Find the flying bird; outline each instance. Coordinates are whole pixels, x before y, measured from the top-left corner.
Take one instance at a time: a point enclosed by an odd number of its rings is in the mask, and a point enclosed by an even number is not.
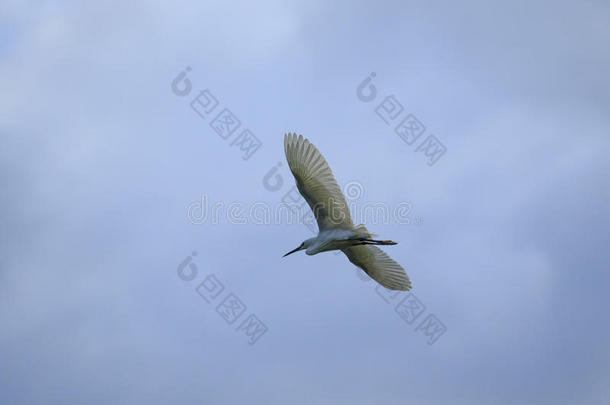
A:
[[[297,247],[284,255],[284,257],[301,250],[306,250],[306,254],[310,255],[333,250],[341,250],[353,264],[365,271],[369,276],[386,288],[392,290],[411,290],[411,282],[404,269],[376,245],[393,245],[397,243],[389,240],[376,240],[363,224],[354,227],[345,198],[336,181],[328,164],[317,148],[301,135],[289,134],[284,136],[284,147],[288,165],[295,178],[298,190],[312,210],[317,222],[319,231],[317,236],[306,240]]]

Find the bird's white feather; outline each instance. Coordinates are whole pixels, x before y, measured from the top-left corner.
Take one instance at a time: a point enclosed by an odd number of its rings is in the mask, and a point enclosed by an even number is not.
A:
[[[345,198],[336,181],[328,164],[317,148],[301,135],[291,134],[286,134],[284,140],[285,152],[289,167],[295,178],[298,189],[314,213],[320,231],[331,229],[352,229],[353,225],[348,207]]]
[[[377,247],[372,245],[361,245],[359,246],[351,246],[342,250],[351,262],[362,269],[372,278],[387,289],[396,290],[411,290],[411,284],[410,279],[403,268],[383,251]]]

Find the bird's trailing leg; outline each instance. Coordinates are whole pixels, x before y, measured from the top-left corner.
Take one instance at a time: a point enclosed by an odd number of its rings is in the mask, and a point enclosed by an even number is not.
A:
[[[395,245],[398,243],[390,240],[376,240],[365,238],[358,238],[356,239],[359,243],[354,244],[357,245]]]

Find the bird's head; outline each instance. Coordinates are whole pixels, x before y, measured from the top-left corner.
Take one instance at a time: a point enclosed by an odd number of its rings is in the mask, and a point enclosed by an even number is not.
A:
[[[315,236],[314,238],[310,238],[301,243],[298,247],[285,254],[283,257],[285,257],[289,255],[298,251],[306,249],[313,244],[316,239]]]

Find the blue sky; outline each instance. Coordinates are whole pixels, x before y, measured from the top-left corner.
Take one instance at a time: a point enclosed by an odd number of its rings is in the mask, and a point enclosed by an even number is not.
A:
[[[606,287],[609,282],[609,130],[610,6],[604,2],[332,2],[108,2],[7,2],[0,5],[0,173],[2,177],[0,246],[0,390],[7,403],[167,403],[190,403],[489,404],[601,404],[609,394],[610,354]],[[290,130],[307,136],[326,157],[340,185],[357,184],[362,194],[358,202],[381,202],[391,208],[410,203],[412,223],[393,221],[368,226],[373,233],[400,243],[385,250],[406,269],[414,285],[413,296],[380,297],[373,281],[363,279],[342,254],[280,256],[312,235],[305,225],[189,221],[187,208],[204,196],[214,203],[277,206],[293,184],[283,157],[283,134]],[[411,114],[427,128],[421,139],[408,146],[374,110],[390,94]],[[229,108],[242,123],[238,131],[225,141],[209,125],[220,108]],[[205,88],[219,100],[218,109],[202,119],[188,105]],[[432,134],[447,148],[445,154],[431,167],[417,145]],[[263,145],[245,161],[234,141],[239,131],[248,128]],[[232,292],[247,309],[229,325],[216,309]],[[267,326],[253,346],[240,326],[251,313]],[[399,317],[396,307],[414,297],[426,308],[410,323]],[[172,80],[188,66],[192,92],[182,98],[172,93]],[[225,287],[208,303],[196,289],[211,274]],[[372,72],[377,98],[368,104],[357,97],[355,88]],[[189,282],[178,277],[177,267],[195,250],[196,278]],[[446,329],[433,344],[419,326],[431,315]],[[279,162],[280,190],[269,190],[262,180]]]

